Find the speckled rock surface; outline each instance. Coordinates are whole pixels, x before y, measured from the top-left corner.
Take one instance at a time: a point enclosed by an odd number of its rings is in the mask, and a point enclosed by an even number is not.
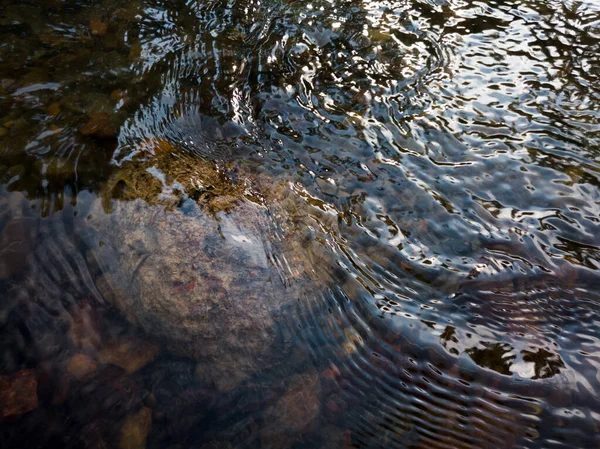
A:
[[[268,202],[276,202],[280,208],[285,196],[268,186],[269,192],[259,194],[248,177],[237,172],[233,180],[208,163],[192,163],[190,159],[176,161],[171,154],[166,153],[150,162],[131,166],[117,173],[104,198],[93,207],[81,231],[88,246],[88,262],[100,272],[96,284],[101,294],[127,318],[172,351],[198,360],[198,375],[223,390],[232,389],[257,371],[279,362],[285,347],[282,311],[293,306],[299,299],[299,286],[307,281],[304,249],[291,230],[280,224]]]

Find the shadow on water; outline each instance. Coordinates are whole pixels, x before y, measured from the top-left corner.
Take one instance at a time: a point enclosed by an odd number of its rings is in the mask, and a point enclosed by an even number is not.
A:
[[[592,0],[445,1],[119,1],[43,0],[0,3],[0,390],[0,437],[3,447],[238,448],[510,448],[597,447],[600,442],[599,360],[600,316],[600,181],[600,9]]]

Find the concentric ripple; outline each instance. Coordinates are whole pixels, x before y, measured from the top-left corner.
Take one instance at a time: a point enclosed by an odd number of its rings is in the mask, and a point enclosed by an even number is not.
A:
[[[319,429],[289,447],[374,448],[589,448],[600,445],[600,77],[600,8],[594,0],[321,0],[109,1],[88,6],[74,2],[48,2],[38,9],[26,2],[7,6],[11,19],[3,19],[0,46],[0,125],[2,193],[7,199],[24,191],[26,201],[2,217],[2,258],[12,257],[14,235],[4,229],[17,208],[33,220],[35,239],[22,274],[3,268],[0,281],[26,296],[72,303],[84,298],[102,302],[71,226],[73,215],[101,189],[114,167],[154,156],[158,139],[205,160],[228,161],[286,184],[298,205],[290,220],[306,233],[298,237],[314,263],[311,282],[280,324],[281,332],[320,376]],[[251,429],[268,421],[279,386],[259,398],[228,396],[208,420],[217,435],[238,435],[241,447],[257,447],[264,443]],[[201,432],[190,429],[173,441],[192,447]],[[283,369],[265,376],[276,385],[291,374]],[[103,33],[91,30],[91,20],[108,24]],[[330,427],[349,432],[331,440]]]

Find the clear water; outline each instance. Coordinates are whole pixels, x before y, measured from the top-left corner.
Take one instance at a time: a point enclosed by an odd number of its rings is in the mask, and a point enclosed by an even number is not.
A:
[[[220,1],[4,0],[0,1],[0,367],[0,398],[5,401],[19,372],[35,377],[36,387],[17,392],[24,404],[36,395],[38,403],[17,414],[1,403],[0,436],[2,447],[241,448],[596,448],[600,443],[600,5],[593,0]],[[85,222],[112,176],[129,165],[148,158],[147,142],[169,142],[172,153],[229,165],[288,186],[304,231],[290,239],[310,242],[310,288],[290,289],[280,324],[288,343],[281,363],[262,367],[228,389],[197,374],[198,363],[144,327],[134,326],[97,286],[103,268],[90,262]],[[100,354],[112,344],[133,339],[127,359],[155,344],[159,352],[132,373]],[[94,362],[87,376],[74,376],[73,356]],[[116,257],[110,270],[124,270]],[[225,353],[226,368],[237,369]],[[177,283],[175,293],[192,287]]]

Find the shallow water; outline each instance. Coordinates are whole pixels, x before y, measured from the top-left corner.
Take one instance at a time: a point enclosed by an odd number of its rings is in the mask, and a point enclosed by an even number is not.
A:
[[[2,447],[241,448],[591,448],[600,446],[600,6],[595,0],[448,1],[157,1],[0,1],[0,398]],[[287,346],[278,363],[266,365],[229,389],[199,374],[195,360],[174,352],[164,338],[130,324],[97,285],[108,266],[92,262],[85,223],[115,172],[153,155],[154,142],[169,142],[172,153],[210,161],[283,184],[294,199],[294,211],[282,206],[283,217],[294,215],[291,238],[312,266],[305,275],[311,287],[292,288],[280,298],[284,308],[275,330]],[[248,252],[261,251],[278,237],[279,219],[267,214],[265,233]],[[126,341],[126,360],[148,357],[135,370],[110,352]],[[224,240],[241,231],[222,225]],[[282,259],[272,258],[273,272],[281,272]],[[179,282],[174,294],[196,287]],[[31,380],[27,387],[14,380],[19,374]],[[90,370],[74,370],[73,357]]]

